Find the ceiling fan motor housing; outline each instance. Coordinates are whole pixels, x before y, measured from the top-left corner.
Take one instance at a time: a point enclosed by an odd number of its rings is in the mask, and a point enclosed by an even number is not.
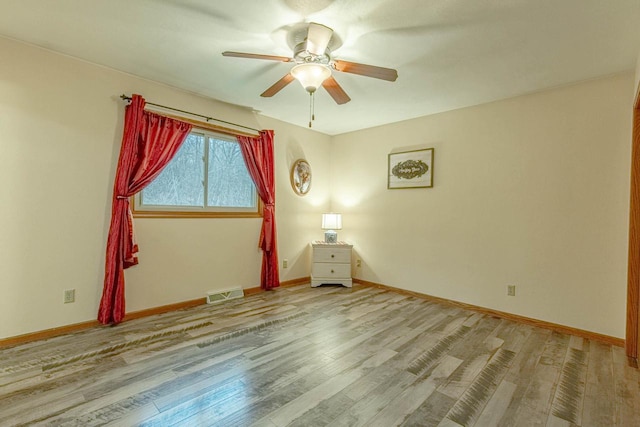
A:
[[[315,63],[324,65],[328,66],[331,60],[330,53],[328,47],[322,55],[316,55],[312,53],[307,50],[306,41],[300,43],[295,47],[294,52],[294,59],[297,64],[310,63]]]

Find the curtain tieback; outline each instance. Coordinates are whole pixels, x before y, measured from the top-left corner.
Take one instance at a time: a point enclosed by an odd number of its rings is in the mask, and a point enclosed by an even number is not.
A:
[[[116,195],[116,199],[128,199],[128,197],[126,196],[122,196],[118,195],[117,197]]]

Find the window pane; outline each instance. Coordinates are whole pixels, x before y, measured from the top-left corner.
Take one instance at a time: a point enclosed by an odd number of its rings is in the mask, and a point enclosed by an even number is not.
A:
[[[190,134],[172,160],[152,183],[143,190],[141,197],[142,205],[169,206],[182,206],[203,207],[204,201],[203,181],[204,177],[204,135],[198,134]]]
[[[248,173],[238,143],[210,138],[209,143],[208,196],[208,206],[229,207],[239,207],[248,208],[256,206],[256,191],[252,180]]]

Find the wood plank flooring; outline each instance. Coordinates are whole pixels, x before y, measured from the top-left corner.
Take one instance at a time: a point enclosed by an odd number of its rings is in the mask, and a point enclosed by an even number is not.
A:
[[[0,426],[28,425],[49,426],[353,426],[640,426],[640,372],[627,366],[624,349],[375,288],[356,285],[352,289],[330,286],[314,288],[304,285],[263,293],[213,306],[205,306],[139,319],[114,327],[102,327],[0,350]]]

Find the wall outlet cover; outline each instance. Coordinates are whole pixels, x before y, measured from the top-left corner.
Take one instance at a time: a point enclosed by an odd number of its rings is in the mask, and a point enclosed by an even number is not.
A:
[[[64,303],[73,303],[75,300],[75,289],[64,290]]]

